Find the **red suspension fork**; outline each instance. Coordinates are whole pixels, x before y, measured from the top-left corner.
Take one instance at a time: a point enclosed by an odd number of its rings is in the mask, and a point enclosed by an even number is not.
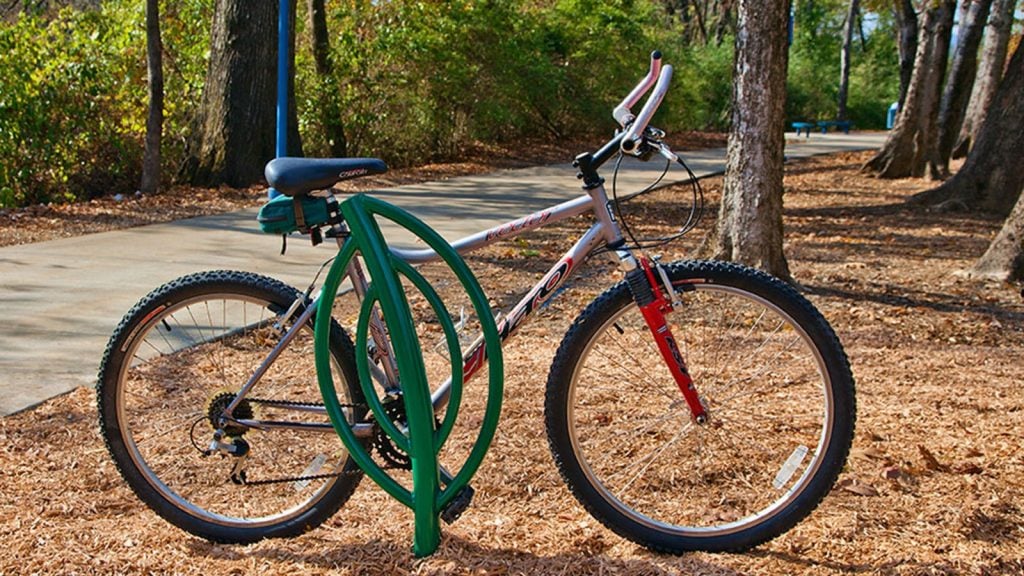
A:
[[[626,278],[634,298],[652,334],[662,357],[670,371],[691,412],[694,421],[701,424],[707,421],[707,413],[699,397],[685,362],[665,317],[665,313],[672,310],[672,304],[666,299],[659,286],[659,282],[647,258],[640,258],[638,267],[628,272]]]

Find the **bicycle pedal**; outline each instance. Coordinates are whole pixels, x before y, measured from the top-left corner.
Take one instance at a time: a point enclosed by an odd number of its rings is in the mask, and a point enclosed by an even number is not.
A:
[[[439,517],[447,524],[452,524],[461,517],[461,516],[469,506],[476,491],[472,487],[467,485],[461,489],[451,501],[442,510]]]

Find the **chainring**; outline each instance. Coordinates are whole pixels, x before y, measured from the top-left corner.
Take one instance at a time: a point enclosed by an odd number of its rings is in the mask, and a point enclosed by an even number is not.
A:
[[[411,469],[411,459],[407,453],[397,447],[382,427],[377,425],[374,431],[373,445],[380,457],[389,467],[407,470]],[[399,425],[405,425],[406,421],[404,402],[401,396],[394,396],[387,399],[382,403],[385,413],[390,420]]]

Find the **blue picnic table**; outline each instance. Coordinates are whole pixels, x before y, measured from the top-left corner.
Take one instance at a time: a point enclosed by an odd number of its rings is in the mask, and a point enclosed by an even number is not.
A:
[[[830,127],[834,127],[848,134],[852,124],[848,121],[820,121],[816,123],[824,135]]]
[[[814,123],[806,122],[793,122],[792,126],[796,131],[797,136],[800,136],[802,131],[804,132],[806,137],[809,138],[811,130],[816,127]]]

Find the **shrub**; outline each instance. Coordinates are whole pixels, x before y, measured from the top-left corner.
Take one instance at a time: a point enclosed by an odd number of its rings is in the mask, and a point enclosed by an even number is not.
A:
[[[119,27],[99,13],[65,10],[49,23],[35,16],[22,17],[12,25],[0,27],[0,51],[6,55],[0,62],[0,202],[4,206],[86,197],[131,174],[139,156],[138,147],[131,137],[137,130],[133,114],[120,114],[120,110],[137,107],[143,103],[133,94],[132,84],[138,80],[138,73],[129,65],[135,31]]]
[[[82,10],[64,9],[49,17],[25,14],[0,27],[0,120],[0,207],[85,199],[110,192],[133,191],[139,177],[147,102],[143,3],[125,0],[108,0],[98,9]],[[173,15],[164,19],[166,77],[165,166],[180,158],[184,133],[202,84],[208,30],[209,0],[168,3]]]

